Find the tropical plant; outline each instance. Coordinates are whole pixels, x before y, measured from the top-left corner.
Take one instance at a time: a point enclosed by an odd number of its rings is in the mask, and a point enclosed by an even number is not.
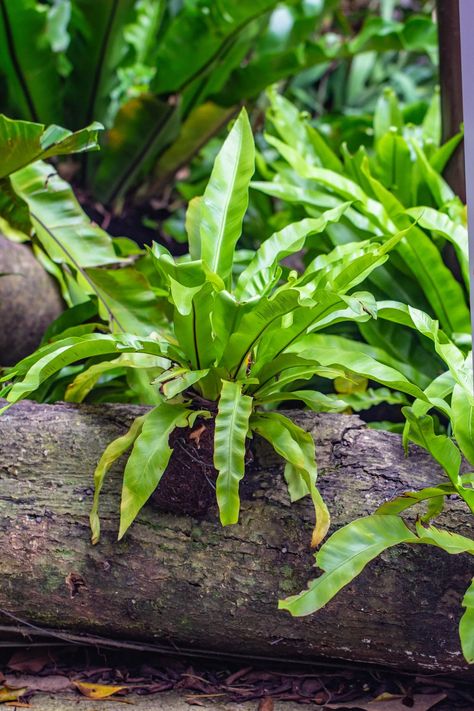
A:
[[[90,283],[83,268],[114,264],[120,262],[124,256],[136,250],[135,244],[123,239],[113,240],[106,232],[95,225],[87,218],[68,183],[60,178],[53,166],[45,161],[54,157],[75,154],[84,154],[99,149],[98,134],[103,128],[101,124],[95,123],[74,133],[64,128],[54,125],[47,127],[42,124],[10,119],[0,114],[0,214],[0,230],[13,241],[26,241],[31,239],[36,256],[59,281],[65,301],[70,305],[85,301],[91,292]]]
[[[338,0],[280,2],[276,0],[221,0],[217,4],[202,0],[171,3],[160,0],[124,0],[98,4],[89,0],[0,0],[0,72],[3,79],[5,111],[16,118],[45,123],[65,123],[75,128],[99,119],[108,129],[100,160],[81,160],[75,179],[103,202],[118,205],[127,191],[138,188],[137,200],[149,199],[213,135],[235,115],[243,101],[256,98],[267,85],[304,69],[369,51],[382,52],[409,46],[415,52],[425,53],[427,37],[433,36],[433,24],[428,17],[415,18],[406,24],[385,20],[365,26],[359,38],[347,39],[334,33],[316,36],[323,22],[338,4]]]
[[[81,402],[103,377],[130,373],[130,385],[152,409],[134,422],[129,432],[107,448],[95,472],[95,498],[91,520],[94,542],[99,538],[98,499],[105,475],[115,459],[133,446],[125,469],[122,494],[120,534],[121,538],[159,483],[171,455],[169,436],[176,427],[192,427],[198,417],[214,420],[214,465],[218,473],[216,491],[222,524],[236,523],[239,515],[239,483],[244,475],[247,440],[254,432],[267,439],[286,462],[285,475],[292,501],[310,493],[317,514],[312,542],[314,546],[326,536],[330,517],[316,486],[317,472],[313,439],[283,414],[269,410],[281,403],[296,401],[320,411],[342,411],[348,406],[343,399],[305,388],[303,383],[315,375],[325,378],[350,378],[352,372],[423,401],[423,391],[402,374],[355,348],[340,349],[317,339],[319,330],[348,319],[364,323],[376,315],[376,304],[371,294],[355,290],[362,280],[386,262],[389,253],[407,232],[385,235],[358,244],[356,256],[336,249],[311,263],[301,275],[279,265],[282,260],[315,239],[351,207],[347,202],[318,216],[297,222],[274,234],[242,267],[242,256],[236,248],[247,206],[249,185],[254,169],[254,143],[247,115],[243,110],[221,149],[204,195],[190,203],[187,216],[190,256],[176,259],[157,243],[137,265],[116,270],[82,268],[80,273],[94,291],[100,314],[108,323],[108,333],[97,323],[68,327],[65,333],[52,332],[44,346],[18,364],[2,379],[9,382],[3,393],[10,405],[39,390],[59,373],[67,387],[66,400]]]
[[[395,95],[389,89],[380,96],[374,118],[374,149],[369,152],[362,146],[353,156],[343,144],[338,152],[332,150],[318,129],[287,100],[271,91],[265,147],[258,165],[266,180],[253,181],[252,187],[276,200],[279,206],[285,205],[284,221],[309,216],[314,217],[351,199],[351,205],[337,224],[329,225],[323,236],[304,258],[309,260],[334,248],[350,253],[358,241],[364,242],[369,236],[398,232],[412,223],[413,229],[397,244],[390,262],[368,276],[368,287],[377,299],[395,299],[421,309],[438,319],[445,333],[463,348],[470,347],[470,315],[468,305],[468,248],[465,207],[440,174],[461,138],[460,134],[445,145],[440,145],[440,123],[439,96],[435,96],[420,125],[406,124]],[[357,326],[368,348],[381,348],[396,361],[400,370],[424,388],[443,368],[440,358],[415,331],[377,319]],[[445,261],[445,248],[448,243],[453,247],[459,278]]]
[[[473,472],[463,473],[463,456],[470,466],[474,466],[474,398],[472,354],[465,355],[439,328],[439,323],[420,310],[392,301],[378,303],[378,317],[393,323],[414,329],[429,341],[447,369],[436,378],[425,388],[423,398],[416,399],[411,406],[403,408],[406,419],[404,438],[407,447],[409,440],[426,449],[440,465],[448,481],[417,491],[409,491],[393,500],[383,503],[373,515],[353,521],[330,537],[316,555],[316,563],[324,573],[311,583],[307,590],[280,603],[280,607],[296,615],[310,614],[320,609],[363,570],[364,566],[387,548],[401,543],[434,545],[451,554],[469,553],[474,556],[474,540],[435,526],[430,522],[442,513],[446,498],[455,494],[460,498],[474,515],[474,476]],[[465,611],[461,619],[459,629],[463,653],[468,663],[474,663],[474,578],[462,601]],[[402,516],[404,512],[421,504],[427,505],[424,513],[418,510],[414,528],[407,525]],[[433,410],[450,423],[451,434],[439,430],[438,418],[431,415]]]
[[[355,52],[354,56],[335,65],[330,63],[312,67],[290,78],[285,89],[285,95],[299,106],[318,116],[318,125],[332,141],[347,142],[351,150],[363,144],[371,143],[372,117],[381,89],[389,87],[394,90],[402,105],[411,113],[418,113],[430,101],[437,82],[438,49],[436,28],[429,19],[434,9],[434,2],[430,0],[421,6],[405,6],[393,0],[383,0],[372,4],[342,4],[335,10],[333,23],[344,36],[352,37],[359,27],[364,26],[356,42],[371,28],[379,27],[383,37],[389,32],[390,22],[393,28],[407,25],[410,29],[400,46],[382,53],[371,51]],[[424,47],[411,41],[423,27],[424,34]]]

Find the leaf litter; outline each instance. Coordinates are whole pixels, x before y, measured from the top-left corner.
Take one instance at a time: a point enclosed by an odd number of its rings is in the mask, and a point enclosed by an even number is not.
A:
[[[290,701],[327,711],[351,709],[358,711],[474,711],[474,681],[448,679],[441,675],[417,676],[367,668],[319,664],[303,667],[275,661],[272,667],[243,665],[238,667],[225,661],[204,663],[164,655],[115,652],[76,647],[33,647],[12,652],[0,649],[0,705],[35,708],[34,694],[41,692],[84,696],[99,703],[103,698],[126,702],[128,694],[149,695],[170,691],[180,693],[190,706],[207,708],[219,703],[254,702],[256,711],[276,711],[280,701]]]

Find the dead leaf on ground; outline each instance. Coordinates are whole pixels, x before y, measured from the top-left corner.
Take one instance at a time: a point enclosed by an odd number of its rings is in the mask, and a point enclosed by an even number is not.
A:
[[[324,707],[326,709],[352,709],[355,711],[429,711],[437,704],[447,698],[445,693],[437,694],[423,694],[414,696],[412,706],[403,702],[403,697],[391,700],[360,702],[354,702],[338,704],[329,704]]]
[[[88,698],[98,700],[107,698],[119,692],[127,689],[127,687],[123,686],[101,685],[92,683],[80,682],[74,681],[73,683],[83,695]]]
[[[274,702],[272,698],[268,697],[262,699],[259,704],[258,707],[258,711],[274,711]]]
[[[6,666],[13,671],[35,673],[41,672],[52,660],[51,654],[37,649],[30,649],[26,650],[19,650],[14,653]]]
[[[54,693],[68,689],[71,685],[69,678],[63,675],[55,674],[45,676],[27,675],[18,675],[20,676],[6,675],[6,684],[10,687],[26,687],[31,691],[40,691]]]
[[[16,688],[4,687],[0,689],[0,703],[12,702],[17,701],[27,692],[28,688]]]

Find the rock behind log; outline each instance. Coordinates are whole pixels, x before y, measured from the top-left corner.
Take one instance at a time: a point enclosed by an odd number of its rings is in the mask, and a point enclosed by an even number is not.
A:
[[[38,346],[47,327],[63,310],[62,300],[55,282],[36,259],[28,245],[14,243],[0,235],[0,366],[12,365],[25,356],[30,354]]]

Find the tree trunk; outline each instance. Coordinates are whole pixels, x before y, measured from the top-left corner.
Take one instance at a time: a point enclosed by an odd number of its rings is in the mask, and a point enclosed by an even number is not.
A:
[[[447,141],[459,131],[463,121],[462,70],[461,60],[459,0],[437,0],[438,33],[439,38],[440,80],[442,114],[443,142]],[[449,162],[444,174],[447,181],[462,201],[466,203],[466,194],[464,160],[464,146],[462,142]]]
[[[105,444],[123,432],[141,408],[125,406],[40,405],[24,401],[0,417],[0,548],[1,552],[0,608],[36,625],[79,633],[253,655],[307,659],[332,658],[380,664],[411,670],[458,671],[465,669],[457,634],[461,598],[473,574],[472,557],[447,555],[439,549],[400,547],[387,551],[319,613],[299,620],[277,610],[278,598],[300,591],[314,574],[309,543],[313,515],[311,504],[304,500],[290,506],[282,475],[282,464],[263,441],[254,441],[254,459],[246,474],[250,482],[238,525],[222,529],[212,508],[202,520],[165,514],[147,505],[122,542],[116,543],[122,463],[113,469],[101,500],[102,540],[93,548],[89,541],[88,515],[92,496],[92,473]],[[322,491],[332,512],[333,529],[371,512],[383,501],[410,488],[417,489],[441,480],[441,472],[426,453],[415,446],[406,460],[399,435],[368,430],[358,417],[294,412],[294,419],[312,433],[316,442]],[[456,532],[469,533],[473,518],[454,500],[439,522]],[[0,615],[0,623],[12,623]]]

